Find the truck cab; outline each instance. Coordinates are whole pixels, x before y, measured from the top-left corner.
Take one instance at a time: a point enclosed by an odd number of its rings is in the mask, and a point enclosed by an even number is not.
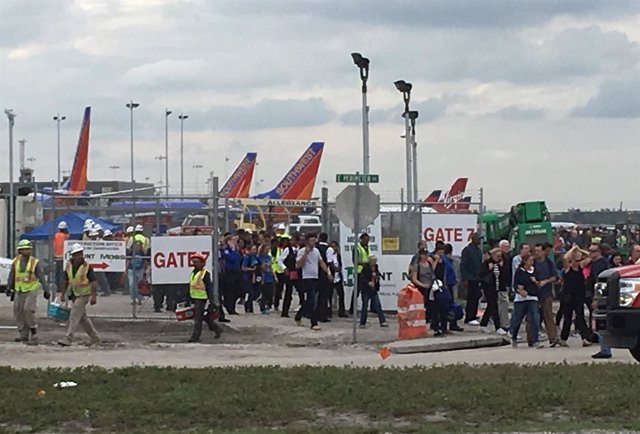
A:
[[[640,362],[640,265],[631,265],[603,271],[598,277],[595,289],[596,309],[594,313],[596,331],[600,334],[606,344],[614,348],[627,348],[636,360]]]

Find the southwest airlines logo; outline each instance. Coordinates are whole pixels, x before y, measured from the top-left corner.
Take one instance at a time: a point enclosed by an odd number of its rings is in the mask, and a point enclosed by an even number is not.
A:
[[[288,173],[276,188],[275,191],[281,197],[285,195],[288,191],[300,178],[305,172],[308,167],[313,163],[315,159],[321,155],[323,147],[323,143],[314,143],[302,156],[295,165]],[[315,177],[315,172],[312,177]]]
[[[223,189],[219,194],[224,197],[229,197],[231,193],[239,183],[244,181],[247,173],[254,165],[257,154],[255,153],[249,153],[243,160],[236,170],[229,179]]]

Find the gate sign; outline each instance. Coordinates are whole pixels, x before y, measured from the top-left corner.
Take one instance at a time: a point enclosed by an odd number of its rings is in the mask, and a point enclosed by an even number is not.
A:
[[[84,249],[84,257],[86,262],[91,265],[95,271],[104,272],[126,272],[126,250],[125,241],[82,240],[84,241],[72,240],[67,240],[64,244],[64,255],[65,261],[69,260],[71,256],[70,252],[73,244],[80,243]]]
[[[153,284],[188,284],[192,268],[191,259],[194,255],[199,254],[203,255],[206,259],[205,267],[211,271],[212,269],[212,263],[211,252],[212,240],[210,236],[181,236],[177,237],[151,237],[151,258],[152,280]]]
[[[440,240],[453,245],[453,255],[457,256],[461,254],[462,250],[471,240],[471,236],[477,229],[477,216],[473,214],[423,214],[422,219],[422,238],[427,241],[429,250],[432,251],[435,247],[435,243]]]

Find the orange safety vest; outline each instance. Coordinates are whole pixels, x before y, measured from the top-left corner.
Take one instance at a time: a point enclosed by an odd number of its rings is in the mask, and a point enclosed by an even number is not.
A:
[[[59,232],[54,235],[53,246],[53,254],[55,259],[62,259],[64,256],[64,242],[69,239],[69,234],[63,233],[64,232]]]
[[[411,339],[427,336],[426,313],[424,305],[424,296],[412,283],[401,290],[398,296],[397,309],[399,325],[399,339]]]

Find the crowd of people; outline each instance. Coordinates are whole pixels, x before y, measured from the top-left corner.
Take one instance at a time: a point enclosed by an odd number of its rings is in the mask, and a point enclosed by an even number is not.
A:
[[[583,346],[600,343],[600,350],[592,356],[597,359],[611,358],[611,351],[593,330],[593,311],[595,307],[595,288],[599,274],[606,269],[637,263],[640,259],[640,245],[632,244],[627,255],[617,251],[604,241],[611,241],[620,246],[625,245],[628,240],[616,231],[606,240],[588,230],[579,235],[576,231],[559,231],[555,233],[554,243],[540,243],[533,246],[524,243],[519,246],[517,254],[511,255],[509,241],[501,240],[486,253],[481,252],[477,236],[463,251],[461,259],[462,286],[467,288],[463,296],[467,298],[465,323],[479,325],[481,331],[488,332],[487,326],[490,319],[499,335],[509,335],[513,347],[518,347],[518,335],[522,322],[526,317],[526,341],[529,347],[540,348],[545,346],[540,333],[544,330],[549,347],[567,347],[573,325],[576,335],[580,337]],[[478,303],[483,295],[486,302],[486,310],[478,323]],[[559,309],[554,313],[554,300],[559,300]],[[512,313],[509,318],[509,310],[511,299],[513,303]],[[585,310],[590,313],[585,319]]]
[[[491,243],[489,251],[483,252],[479,234],[473,234],[469,243],[462,251],[459,273],[454,264],[452,245],[438,241],[430,252],[425,241],[420,241],[407,269],[411,282],[422,294],[429,324],[437,337],[464,330],[457,323],[464,317],[464,322],[488,334],[490,322],[498,335],[509,337],[514,348],[518,346],[521,324],[526,318],[525,341],[529,347],[542,348],[547,340],[550,347],[567,347],[572,328],[585,347],[599,342],[600,349],[593,358],[611,358],[611,351],[592,329],[595,286],[599,274],[608,268],[638,263],[640,259],[640,245],[633,244],[627,256],[616,251],[607,241],[620,245],[628,241],[619,231],[605,239],[588,231],[581,233],[560,230],[555,233],[553,243],[521,244],[514,255],[508,240]],[[289,235],[282,228],[273,232],[240,230],[235,234],[227,233],[221,238],[217,257],[219,264],[219,294],[213,294],[212,275],[204,268],[205,258],[194,257],[191,277],[183,286],[188,290],[176,293],[172,300],[164,290],[153,290],[155,311],[174,310],[178,301],[190,301],[195,309],[194,327],[190,342],[198,342],[204,321],[219,336],[222,329],[212,320],[214,312],[219,322],[230,322],[230,316],[258,312],[265,315],[277,312],[282,318],[290,318],[293,298],[297,297],[300,306],[294,315],[294,321],[301,326],[306,317],[312,330],[320,330],[320,323],[330,322],[334,313],[339,317],[346,317],[353,312],[354,300],[345,301],[345,268],[338,241],[330,241],[326,233]],[[55,286],[62,297],[69,291],[74,301],[68,331],[60,345],[70,345],[76,328],[81,325],[95,343],[100,340],[86,313],[86,305],[95,303],[96,294],[110,295],[111,287],[109,276],[88,266],[84,260],[82,245],[72,246],[71,258],[65,265],[62,252],[64,242],[69,239],[66,223],[60,222],[54,241],[54,256],[56,260]],[[35,321],[35,289],[43,288],[47,300],[50,296],[50,290],[37,259],[33,257],[31,244],[24,239],[18,246],[18,253],[11,271],[9,295],[14,297],[14,311],[19,329],[18,341],[37,344],[37,327]],[[388,327],[379,296],[381,275],[376,256],[371,254],[368,234],[363,233],[351,254],[358,283],[356,296],[361,298],[360,327],[366,328],[369,313],[376,314],[380,327]],[[138,287],[148,271],[150,241],[144,234],[141,226],[127,228],[124,234],[127,248],[127,284],[132,306],[140,305],[143,299]],[[115,235],[87,220],[82,240],[112,240]],[[480,300],[486,301],[486,310],[479,316]],[[456,297],[466,300],[465,308],[456,303]],[[554,313],[555,299],[561,303]]]

